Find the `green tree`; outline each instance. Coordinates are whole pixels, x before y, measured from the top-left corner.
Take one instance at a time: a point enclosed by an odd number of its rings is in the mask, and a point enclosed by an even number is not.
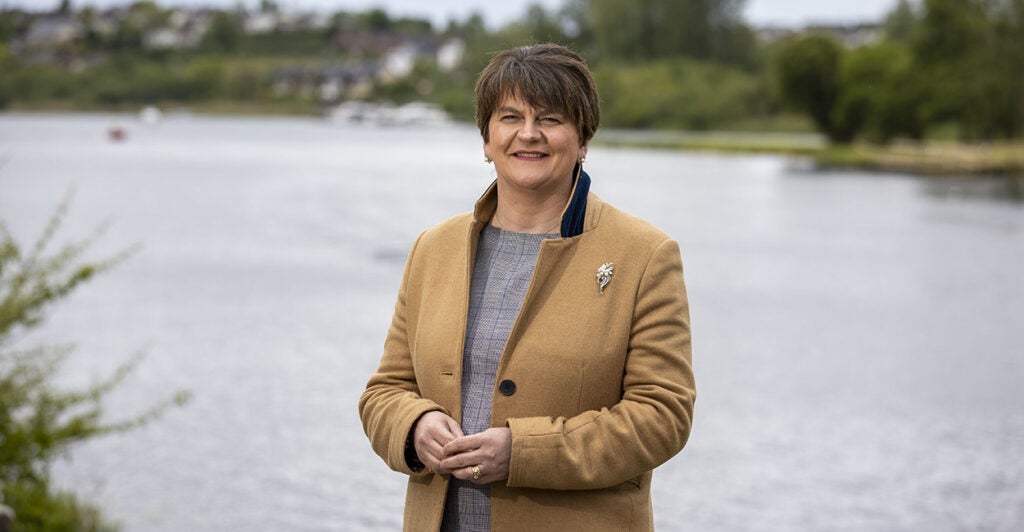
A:
[[[55,459],[66,454],[76,444],[95,437],[136,427],[156,417],[171,405],[185,403],[188,393],[180,392],[167,401],[156,405],[134,418],[118,422],[104,421],[101,400],[128,376],[140,361],[138,355],[123,364],[110,376],[84,389],[66,389],[55,384],[55,375],[72,350],[69,346],[22,346],[25,334],[43,323],[47,310],[94,276],[109,269],[130,254],[129,250],[107,260],[96,262],[83,261],[82,255],[97,236],[68,244],[50,254],[48,249],[67,210],[68,200],[64,200],[34,246],[24,251],[0,221],[0,491],[3,503],[16,511],[16,530],[31,531],[64,530],[110,530],[112,525],[103,520],[96,508],[78,502],[73,494],[56,490],[51,482],[50,467]]]
[[[84,34],[81,39],[85,51],[101,51],[106,43],[104,38],[97,29],[97,23],[99,16],[98,10],[93,6],[86,6],[79,11],[78,15],[78,19],[84,30]]]
[[[996,69],[1000,74],[1001,98],[1004,102],[1004,112],[999,113],[996,128],[1008,137],[1018,137],[1024,134],[1024,0],[1001,0],[995,9],[993,25],[993,49],[999,52]]]
[[[523,20],[529,33],[535,41],[542,42],[555,42],[565,44],[568,40],[563,31],[562,25],[555,13],[549,13],[541,4],[531,4],[528,8]]]
[[[1024,83],[1024,61],[1022,57],[1021,0],[924,0],[922,19],[914,36],[913,47],[919,73],[927,88],[925,115],[929,125],[955,124],[962,139],[972,140],[1017,136],[1021,131]]]
[[[921,114],[922,106],[921,84],[915,80],[912,55],[909,49],[895,41],[885,41],[846,52],[840,68],[840,91],[835,108],[832,112],[833,127],[841,130],[839,137],[852,138],[863,128],[871,140],[884,143],[896,136],[902,136],[918,139],[924,136],[924,125]]]
[[[916,56],[925,64],[943,63],[962,59],[977,51],[979,44],[984,42],[987,28],[986,14],[982,0],[925,0],[923,17],[915,35],[914,48]]]
[[[976,99],[984,85],[988,84],[991,73],[979,71],[985,61],[984,54],[981,49],[986,37],[986,15],[979,2],[972,0],[925,0],[923,8],[923,15],[913,42],[913,47],[920,74],[929,88],[925,100],[926,119],[931,126],[948,123],[955,124],[961,127],[960,135],[968,137],[973,136],[963,129],[965,116],[971,106],[987,104]]]
[[[596,58],[598,54],[596,47],[593,23],[588,8],[589,0],[564,0],[558,14],[563,33],[565,37],[577,51],[588,57]]]
[[[9,105],[13,98],[14,92],[10,82],[9,76],[5,76],[4,79],[0,79],[0,109],[4,109]],[[13,63],[5,46],[0,42],[0,71],[9,72],[13,67]]]
[[[834,142],[849,142],[853,137],[850,128],[835,121],[834,111],[840,96],[840,69],[844,50],[840,44],[830,37],[817,34],[810,34],[791,39],[782,44],[774,57],[773,70],[779,92],[782,100],[796,109],[808,113],[818,129]]]
[[[209,28],[203,38],[202,44],[204,48],[215,51],[229,53],[237,51],[243,35],[241,24],[235,14],[224,11],[216,11],[213,15],[211,19]]]
[[[29,25],[29,19],[24,12],[4,8],[0,8],[0,43],[7,43],[15,38],[25,34]]]
[[[914,9],[909,0],[900,0],[896,6],[885,17],[883,26],[886,38],[893,41],[909,44],[913,41],[914,32],[918,22],[917,14]]]
[[[272,0],[261,0],[260,3],[259,11],[265,13],[276,13],[280,10],[279,6],[277,2]]]
[[[363,29],[374,32],[386,32],[390,30],[393,23],[387,12],[382,9],[372,9],[358,16],[358,25]]]
[[[144,35],[148,32],[165,26],[170,16],[170,11],[163,9],[155,2],[146,0],[132,3],[128,8],[126,16],[119,22],[112,46],[117,49],[134,53],[141,49]]]
[[[590,0],[587,8],[588,22],[593,25],[596,45],[602,59],[644,60],[674,57],[688,57],[696,59],[730,62],[740,62],[754,56],[754,42],[751,34],[742,21],[743,0]]]

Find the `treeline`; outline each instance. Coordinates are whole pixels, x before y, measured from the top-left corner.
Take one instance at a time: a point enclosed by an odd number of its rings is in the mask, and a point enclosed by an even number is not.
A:
[[[700,1],[658,0],[570,0],[555,14],[533,6],[518,23],[471,41],[473,69],[488,59],[484,51],[536,40],[564,42],[581,51],[592,62],[602,95],[605,124],[612,127],[706,129],[771,128],[787,127],[784,117],[793,110],[805,114],[813,125],[833,142],[844,143],[860,139],[883,143],[897,137],[920,139],[933,137],[977,140],[1020,137],[1024,132],[1024,0],[923,0],[919,5],[901,0],[878,26],[877,35],[864,44],[845,44],[834,31],[810,29],[778,40],[759,40],[741,16],[743,0]]]
[[[785,41],[774,50],[771,71],[777,81],[778,93],[783,101],[810,114],[817,128],[834,142],[845,143],[861,137],[883,143],[895,137],[917,139],[943,134],[969,141],[1020,137],[1024,131],[1024,0],[925,0],[920,10],[901,0],[885,21],[885,40],[848,50],[827,36],[810,34]]]
[[[538,6],[531,7],[521,19],[493,34],[466,33],[468,74],[479,70],[489,58],[489,51],[536,41],[553,41],[569,45],[584,55],[593,68],[603,100],[603,124],[608,127],[698,129],[736,127],[745,122],[778,114],[782,108],[768,99],[768,79],[764,74],[764,50],[758,44],[753,31],[741,18],[743,0],[642,0],[568,0],[557,12],[548,12]]]
[[[0,51],[4,75],[0,83],[0,106],[29,107],[62,103],[72,107],[195,104],[213,101],[250,103],[258,109],[314,110],[330,101],[314,90],[283,90],[281,71],[297,71],[293,77],[315,77],[316,68],[380,60],[387,46],[403,42],[429,47],[456,40],[465,46],[459,64],[442,66],[431,56],[420,56],[406,76],[376,76],[339,98],[403,102],[420,99],[437,103],[459,119],[472,117],[472,85],[476,74],[495,50],[541,41],[562,42],[580,51],[592,64],[602,93],[604,126],[627,128],[716,129],[816,128],[838,143],[861,139],[884,143],[894,137],[984,139],[1019,137],[1024,133],[1024,0],[924,0],[917,4],[901,0],[866,44],[845,43],[835,31],[811,30],[763,39],[742,19],[743,0],[566,0],[557,11],[532,5],[520,19],[493,32],[477,14],[435,30],[427,20],[390,17],[385,11],[336,12],[325,27],[315,30],[291,29],[255,34],[244,31],[238,11],[214,11],[201,42],[189,49],[154,50],[143,47],[145,31],[166,23],[169,13],[150,1],[133,4],[121,28],[104,36],[90,32],[61,52],[65,58],[94,58],[85,68],[33,63]],[[17,12],[0,13],[0,37],[6,43],[19,31]],[[96,16],[86,7],[78,17]],[[263,9],[276,9],[272,2],[264,2]]]

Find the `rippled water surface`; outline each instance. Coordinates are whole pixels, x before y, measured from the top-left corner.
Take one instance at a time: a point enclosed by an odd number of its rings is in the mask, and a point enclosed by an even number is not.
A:
[[[130,531],[315,530],[392,530],[400,528],[404,481],[372,453],[359,424],[355,403],[380,354],[406,251],[419,231],[469,207],[493,177],[476,132],[466,126],[441,129],[344,129],[319,120],[170,117],[152,127],[118,116],[128,139],[117,144],[106,139],[111,117],[90,115],[0,115],[0,215],[22,243],[33,240],[66,190],[76,191],[61,237],[84,237],[107,219],[113,224],[91,254],[97,258],[138,242],[143,250],[54,309],[46,327],[19,341],[78,344],[62,378],[69,383],[89,382],[141,350],[147,357],[132,378],[109,398],[111,418],[130,415],[184,387],[194,392],[194,401],[140,430],[89,442],[57,466],[59,481],[99,504]],[[1024,206],[984,194],[993,183],[805,170],[801,163],[773,156],[731,156],[594,147],[587,158],[595,192],[607,201],[657,224],[681,243],[690,297],[699,393],[694,432],[687,448],[655,473],[654,502],[658,530],[736,531],[849,530],[1019,530],[1024,522],[1024,284]]]

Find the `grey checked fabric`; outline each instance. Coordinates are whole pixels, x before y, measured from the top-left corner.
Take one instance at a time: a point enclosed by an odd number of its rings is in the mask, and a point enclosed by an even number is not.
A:
[[[475,260],[471,284],[469,310],[463,360],[462,389],[462,429],[467,436],[489,429],[496,371],[508,337],[519,312],[531,280],[542,241],[558,235],[528,234],[505,231],[488,225],[482,230]],[[448,491],[441,530],[446,531],[486,531],[490,529],[490,485],[479,485],[453,478]]]

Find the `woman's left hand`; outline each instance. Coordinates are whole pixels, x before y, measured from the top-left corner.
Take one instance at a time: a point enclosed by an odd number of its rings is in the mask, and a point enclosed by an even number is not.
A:
[[[450,470],[452,475],[462,480],[466,480],[479,484],[484,484],[508,479],[512,439],[510,429],[503,427],[491,428],[479,433],[454,439],[443,447],[441,465],[444,470]]]

